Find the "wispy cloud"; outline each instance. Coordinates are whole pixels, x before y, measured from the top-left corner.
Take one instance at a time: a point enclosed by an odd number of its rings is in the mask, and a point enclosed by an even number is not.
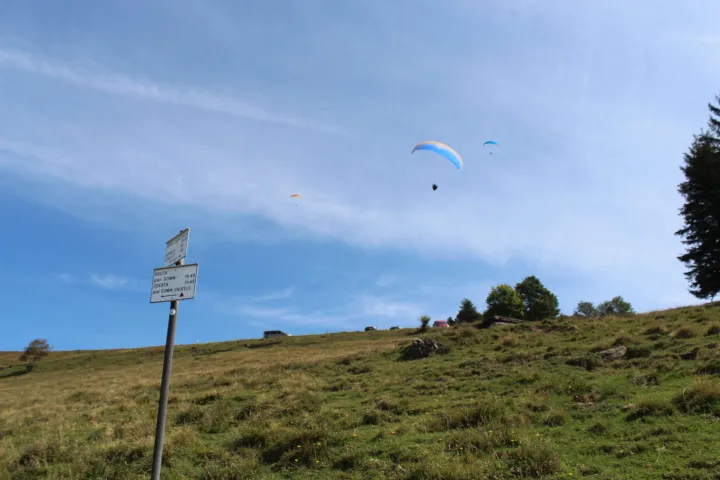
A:
[[[279,291],[271,292],[265,294],[253,296],[249,296],[247,299],[251,301],[260,302],[266,301],[286,299],[292,297],[295,292],[296,288],[292,286],[285,289]]]
[[[663,22],[641,22],[648,10],[625,2],[586,4],[574,8],[528,0],[512,6],[487,7],[465,0],[413,8],[403,1],[391,7],[349,2],[363,15],[311,7],[305,14],[334,28],[308,32],[301,21],[288,21],[288,30],[264,46],[284,59],[264,51],[252,57],[253,67],[240,74],[221,59],[231,57],[257,33],[260,17],[244,17],[228,3],[223,42],[211,43],[202,51],[215,53],[214,73],[236,81],[239,91],[251,91],[251,85],[271,84],[264,93],[282,105],[305,102],[335,109],[338,122],[350,126],[357,137],[319,136],[262,124],[241,125],[219,115],[196,120],[196,111],[120,108],[106,95],[91,96],[64,91],[57,98],[84,105],[67,115],[66,107],[28,109],[34,98],[64,83],[125,98],[145,100],[285,124],[314,125],[312,121],[271,112],[214,92],[210,82],[201,89],[161,85],[132,76],[106,75],[81,67],[0,46],[0,66],[59,81],[19,85],[3,104],[1,145],[22,155],[0,161],[7,170],[62,180],[72,186],[129,197],[173,211],[196,212],[213,236],[236,239],[255,231],[238,224],[255,215],[293,236],[342,242],[365,249],[390,248],[410,254],[503,264],[511,261],[563,275],[596,279],[602,285],[628,284],[627,289],[646,298],[685,288],[677,256],[683,247],[671,233],[679,227],[677,186],[682,152],[705,119],[705,106],[716,86],[716,65],[687,59],[687,47],[659,39],[715,32],[709,19],[696,29],[698,14],[679,23],[670,10],[656,9]],[[409,155],[413,143],[430,137],[448,141],[463,153],[467,167],[457,173],[431,155]],[[453,19],[457,34],[437,37],[411,26],[436,13]],[[158,60],[167,77],[193,77],[191,57],[183,66]],[[500,140],[501,148],[488,157],[480,145],[486,135]],[[303,203],[296,207],[286,196],[295,190],[304,194]],[[371,312],[402,312],[400,307],[367,306]],[[699,11],[714,11],[719,2],[707,0]],[[219,29],[208,21],[207,38],[216,38]],[[163,52],[148,42],[148,59]],[[120,62],[140,65],[131,51]],[[673,91],[667,102],[656,102],[659,93]],[[389,27],[400,18],[406,27]],[[438,192],[429,192],[432,182],[440,185]],[[400,296],[386,301],[413,302]],[[75,211],[90,208],[76,201]],[[389,276],[376,284],[391,286]]]
[[[65,272],[57,275],[58,280],[63,283],[72,283],[73,281],[73,275],[69,273]]]
[[[90,274],[90,280],[91,284],[104,289],[111,290],[127,290],[138,291],[142,289],[143,284],[140,280],[111,274]]]
[[[346,304],[334,308],[322,310],[308,310],[299,306],[277,307],[264,307],[256,304],[239,302],[238,299],[229,299],[213,293],[210,301],[214,309],[221,313],[241,317],[266,320],[273,320],[281,323],[302,326],[319,326],[340,329],[350,329],[359,327],[365,319],[391,319],[395,320],[404,319],[412,322],[422,311],[422,306],[412,302],[400,300],[388,295],[384,296],[360,295],[353,298]],[[262,325],[267,325],[267,321],[263,321]]]
[[[368,316],[396,318],[405,318],[403,319],[413,318],[421,314],[423,310],[422,306],[411,302],[393,300],[387,297],[371,296],[364,296],[360,299],[362,306],[362,312]]]
[[[136,79],[125,75],[90,72],[21,51],[12,50],[0,46],[0,66],[44,76],[68,83],[77,87],[93,89],[108,94],[171,104],[261,121],[288,125],[323,132],[339,134],[348,134],[343,128],[324,124],[301,116],[274,112],[261,107],[255,106],[237,98],[221,95],[191,87],[174,87]]]
[[[363,316],[360,314],[333,314],[327,311],[318,311],[302,312],[293,308],[266,308],[249,305],[240,305],[224,310],[236,316],[266,319],[272,319],[285,324],[291,324],[301,326],[316,326],[340,328],[344,328],[348,327],[348,322]]]

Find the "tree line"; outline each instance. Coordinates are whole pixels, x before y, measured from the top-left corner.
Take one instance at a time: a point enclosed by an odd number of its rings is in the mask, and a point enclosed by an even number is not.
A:
[[[493,287],[486,298],[486,309],[481,313],[470,299],[464,298],[455,317],[448,317],[448,323],[452,325],[466,323],[474,323],[491,319],[497,316],[529,321],[537,321],[557,318],[561,316],[558,299],[556,295],[544,286],[542,282],[535,276],[528,276],[514,286],[503,284]],[[580,301],[573,312],[574,317],[597,318],[611,315],[618,316],[634,315],[635,311],[630,303],[624,300],[622,296],[616,296],[611,299],[601,302],[597,306],[588,301]],[[427,326],[430,317],[423,316],[420,324]]]

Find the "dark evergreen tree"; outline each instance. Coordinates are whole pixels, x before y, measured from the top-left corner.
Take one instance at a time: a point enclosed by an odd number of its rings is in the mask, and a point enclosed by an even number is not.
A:
[[[472,323],[481,320],[482,318],[481,314],[478,312],[476,307],[473,302],[466,298],[461,301],[460,308],[456,317],[456,323]]]
[[[524,306],[524,313],[523,318],[530,321],[537,320],[542,320],[556,317],[560,314],[558,298],[544,286],[536,276],[528,276],[521,282],[516,285],[515,289],[519,294],[522,299]]]
[[[686,201],[680,211],[684,219],[684,227],[674,233],[683,238],[683,244],[687,245],[686,252],[677,258],[687,267],[685,275],[690,284],[689,292],[701,299],[714,298],[720,291],[720,96],[715,98],[719,105],[709,105],[710,115],[708,130],[696,135],[688,153],[684,155],[685,164],[681,167],[686,179],[679,185],[678,190]]]

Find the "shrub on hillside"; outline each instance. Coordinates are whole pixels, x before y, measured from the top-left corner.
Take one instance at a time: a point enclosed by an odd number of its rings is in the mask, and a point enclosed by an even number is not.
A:
[[[478,321],[482,319],[481,315],[478,311],[474,303],[467,298],[464,298],[461,303],[460,308],[456,317],[456,323],[460,324],[465,323],[473,323]]]
[[[519,293],[512,287],[506,284],[502,284],[492,288],[486,300],[487,308],[484,314],[486,320],[495,316],[502,316],[516,318],[523,318],[524,306],[523,300]]]
[[[32,371],[36,362],[47,355],[53,349],[48,343],[46,339],[35,339],[29,343],[22,354],[19,359],[26,362],[26,368],[28,372]]]
[[[422,315],[424,316],[419,317],[420,326],[418,330],[420,333],[424,333],[428,330],[428,326],[431,320],[431,317],[427,315]]]
[[[708,336],[710,336],[720,334],[720,325],[719,325],[716,324],[709,327],[705,335]]]
[[[532,321],[556,318],[560,313],[557,296],[546,288],[536,276],[528,276],[521,282],[515,285],[515,289],[521,298],[523,305],[523,319]]]
[[[600,316],[599,312],[592,302],[586,301],[580,301],[577,305],[573,313],[574,316],[578,316],[586,318],[595,318]]]
[[[34,362],[38,360],[47,355],[52,348],[45,339],[35,339],[28,344],[20,358],[21,361],[25,361]]]
[[[653,398],[644,398],[637,401],[636,405],[634,407],[626,416],[626,421],[630,422],[647,417],[659,417],[672,415],[674,413],[672,405],[661,399]]]
[[[672,333],[673,338],[684,339],[689,339],[694,337],[695,336],[695,332],[690,327],[684,326],[679,328],[679,329]]]
[[[629,316],[637,314],[630,303],[624,300],[622,296],[616,296],[610,300],[600,303],[597,307],[600,317],[609,316]]]
[[[517,478],[538,478],[553,475],[559,472],[561,468],[561,459],[559,454],[551,448],[549,442],[542,440],[528,440],[520,442],[518,448],[506,451],[501,455],[506,465],[507,472]]]
[[[711,413],[716,414],[720,414],[720,385],[709,379],[700,379],[695,381],[691,387],[684,389],[672,400],[680,411],[689,414],[706,414]]]

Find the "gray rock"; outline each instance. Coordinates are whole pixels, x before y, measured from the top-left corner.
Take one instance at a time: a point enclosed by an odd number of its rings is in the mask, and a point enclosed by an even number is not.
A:
[[[414,338],[411,344],[404,349],[402,357],[407,360],[418,359],[427,357],[433,353],[448,353],[448,349],[432,339],[426,339]]]
[[[627,348],[621,345],[617,347],[606,350],[599,352],[599,355],[605,360],[615,360],[623,358],[627,352]]]

